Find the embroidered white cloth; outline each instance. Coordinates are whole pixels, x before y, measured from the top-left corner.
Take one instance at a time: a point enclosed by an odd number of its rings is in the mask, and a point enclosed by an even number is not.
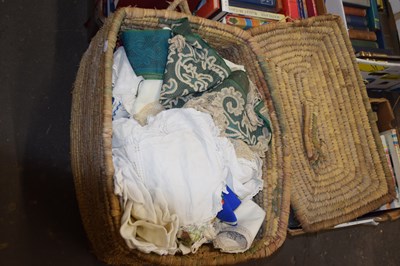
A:
[[[120,46],[116,51],[113,58],[112,78],[113,92],[113,119],[116,119],[124,117],[128,117],[133,114],[134,105],[139,88],[144,80],[142,76],[137,76],[131,66],[126,54],[124,47]]]
[[[173,254],[178,250],[176,233],[180,227],[187,227],[191,225],[196,225],[200,226],[210,224],[222,207],[221,194],[227,183],[233,183],[231,187],[235,192],[246,198],[256,194],[262,188],[262,181],[257,173],[251,177],[244,177],[251,167],[244,170],[235,154],[233,146],[227,138],[219,136],[219,131],[210,115],[188,108],[162,111],[156,116],[149,118],[147,126],[142,126],[136,121],[132,119],[119,119],[113,121],[113,158],[115,170],[115,193],[123,198],[125,210],[122,220],[121,234],[131,248],[137,248],[144,252],[154,252],[158,254]],[[243,179],[259,180],[252,183],[246,182],[242,185]],[[196,244],[205,242],[203,237]]]

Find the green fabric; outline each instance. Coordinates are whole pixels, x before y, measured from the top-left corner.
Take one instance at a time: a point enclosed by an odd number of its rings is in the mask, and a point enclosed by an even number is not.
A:
[[[185,18],[177,21],[168,21],[171,27],[173,36],[169,41],[168,55],[161,92],[160,103],[166,108],[178,108],[182,107],[193,108],[210,114],[221,131],[225,136],[244,141],[263,157],[271,138],[271,126],[267,109],[262,101],[258,99],[257,89],[250,84],[247,74],[243,71],[231,71],[221,56],[200,37],[192,32],[188,20]]]
[[[257,115],[263,120],[265,125],[269,131],[270,132],[272,133],[273,132],[269,115],[269,112],[267,107],[263,101],[261,101],[257,103],[254,109]]]
[[[248,96],[250,92],[249,81],[246,73],[242,71],[234,71],[220,84],[211,90],[204,92],[201,96],[190,99],[184,107],[194,108],[200,111],[210,113],[219,127],[224,129],[224,135],[231,138],[239,139],[252,146],[259,145],[258,150],[262,152],[266,150],[271,137],[270,122],[262,101],[253,104],[248,102]],[[257,116],[254,109],[255,105],[258,111],[262,116],[262,120]]]
[[[128,59],[137,76],[142,76],[146,79],[155,79],[162,80],[168,53],[168,41],[171,35],[171,30],[130,30],[122,32],[121,37]]]
[[[181,107],[187,98],[191,98],[196,93],[205,91],[215,86],[223,81],[231,72],[229,68],[225,63],[222,57],[199,36],[191,31],[190,24],[186,18],[174,22],[171,26],[174,37],[170,39],[170,43],[166,68],[164,75],[160,101],[162,105],[167,108],[172,108]]]

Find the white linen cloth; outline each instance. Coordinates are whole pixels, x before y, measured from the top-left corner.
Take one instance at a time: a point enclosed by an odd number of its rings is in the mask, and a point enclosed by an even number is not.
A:
[[[139,113],[149,104],[157,103],[160,97],[160,93],[162,84],[162,80],[146,80],[141,76],[136,75],[127,57],[124,47],[122,46],[115,51],[113,59],[112,77],[113,95],[114,100],[113,103],[113,119],[115,120],[121,118],[128,118],[134,116],[139,116]],[[145,118],[141,118],[140,120],[145,120]]]
[[[128,117],[133,114],[134,105],[139,88],[144,80],[143,77],[136,75],[127,57],[124,47],[120,46],[115,52],[113,58],[112,77],[113,95],[114,99],[113,104],[113,119],[116,119],[124,117]]]
[[[191,109],[187,110],[170,110],[161,112],[151,120],[147,126],[141,127],[134,119],[120,119],[113,122],[114,133],[113,142],[114,165],[124,173],[123,177],[116,174],[117,180],[132,181],[136,184],[135,195],[130,195],[135,202],[144,201],[137,196],[140,192],[137,187],[141,185],[141,189],[148,190],[153,199],[157,189],[164,195],[170,211],[178,215],[181,225],[204,223],[211,220],[221,208],[221,194],[227,173],[223,163],[223,153],[220,142],[225,140],[217,137],[219,133],[210,116]],[[143,219],[153,215],[147,207],[154,204],[148,202],[139,217]]]
[[[187,227],[191,225],[201,226],[210,224],[222,207],[221,194],[227,183],[232,184],[231,189],[243,198],[252,197],[262,188],[262,181],[257,172],[250,177],[246,176],[250,168],[244,169],[236,156],[233,146],[227,138],[219,136],[219,132],[210,115],[189,108],[165,110],[153,117],[149,118],[148,125],[142,126],[136,121],[132,119],[119,119],[113,121],[113,150],[115,193],[122,197],[125,209],[122,219],[121,234],[131,248],[137,248],[144,252],[154,252],[158,254],[173,254],[178,250],[176,233],[180,227]],[[205,243],[204,238],[197,242]],[[243,180],[248,181],[242,185]]]
[[[132,114],[135,115],[139,113],[147,105],[151,103],[158,102],[160,98],[160,94],[162,85],[162,80],[144,80],[139,89],[137,98],[132,109]]]
[[[236,216],[238,221],[236,227],[222,222],[216,224],[217,235],[213,242],[215,248],[221,249],[221,251],[229,253],[240,253],[244,252],[249,249],[261,226],[266,214],[264,210],[251,200],[249,200],[242,203],[234,212]]]

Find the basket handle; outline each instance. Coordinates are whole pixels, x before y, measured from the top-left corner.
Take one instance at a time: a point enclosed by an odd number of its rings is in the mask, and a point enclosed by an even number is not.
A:
[[[176,10],[176,9],[179,5],[181,12],[186,14],[191,15],[191,13],[187,0],[174,0],[173,2],[169,2],[169,7],[168,5],[167,10]]]
[[[317,166],[319,162],[323,161],[325,157],[322,151],[322,146],[325,142],[323,140],[318,138],[317,117],[318,117],[315,111],[315,104],[309,101],[303,102],[303,138],[306,154],[308,159],[312,166]]]

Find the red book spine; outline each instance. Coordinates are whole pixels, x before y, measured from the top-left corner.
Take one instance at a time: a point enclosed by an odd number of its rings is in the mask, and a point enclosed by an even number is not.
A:
[[[290,17],[293,19],[299,19],[300,17],[298,7],[297,0],[282,0],[283,10],[285,15]]]
[[[366,31],[350,29],[348,30],[350,39],[355,39],[372,41],[376,41],[377,39],[376,33],[372,31]]]
[[[307,9],[308,15],[308,17],[317,16],[318,14],[316,5],[314,0],[306,0]]]
[[[353,7],[344,6],[344,11],[346,15],[352,15],[365,17],[367,14],[366,9]]]
[[[203,18],[208,18],[212,17],[217,10],[218,11],[220,7],[220,1],[218,0],[209,0],[200,8],[196,14],[196,16],[205,17]]]

